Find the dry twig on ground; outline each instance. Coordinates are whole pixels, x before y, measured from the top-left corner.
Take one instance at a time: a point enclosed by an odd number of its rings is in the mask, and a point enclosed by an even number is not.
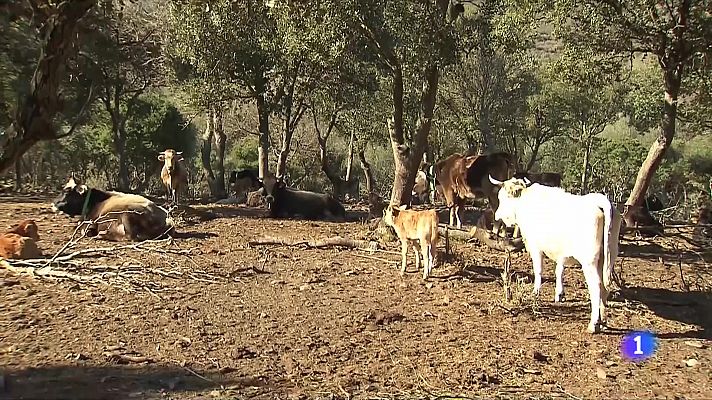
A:
[[[301,246],[308,248],[342,247],[371,250],[371,249],[375,250],[379,247],[376,241],[367,241],[351,239],[338,236],[326,238],[318,240],[295,240],[284,238],[279,238],[269,236],[261,238],[258,238],[247,243],[251,246],[268,245]]]

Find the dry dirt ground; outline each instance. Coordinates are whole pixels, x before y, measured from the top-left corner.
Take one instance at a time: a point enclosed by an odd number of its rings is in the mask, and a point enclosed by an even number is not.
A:
[[[267,219],[264,210],[235,206],[195,206],[198,212],[179,218],[181,235],[171,244],[161,243],[74,258],[62,269],[84,277],[83,281],[45,278],[0,270],[0,399],[60,398],[83,399],[169,398],[178,399],[371,399],[454,398],[607,399],[693,399],[712,398],[712,316],[710,254],[706,249],[695,249],[679,238],[622,242],[621,268],[626,289],[610,304],[608,333],[592,335],[585,332],[590,309],[580,267],[566,269],[567,303],[553,304],[553,264],[547,260],[541,297],[536,302],[531,294],[531,261],[525,253],[513,254],[514,300],[504,301],[500,274],[506,255],[477,244],[452,241],[453,255],[435,269],[427,285],[412,263],[405,277],[398,275],[399,254],[338,248],[321,249],[287,246],[249,246],[248,241],[267,235],[295,239],[317,239],[339,235],[356,239],[370,239],[369,224],[358,222],[338,223]],[[47,198],[3,195],[0,199],[0,227],[4,228],[27,216],[38,220],[43,251],[53,255],[69,240],[77,222],[50,212]],[[621,358],[619,347],[622,335],[630,329],[652,329],[661,339],[655,357],[636,365]],[[72,251],[116,244],[84,239]],[[386,249],[397,252],[398,243],[390,242]],[[445,258],[441,242],[440,259]]]

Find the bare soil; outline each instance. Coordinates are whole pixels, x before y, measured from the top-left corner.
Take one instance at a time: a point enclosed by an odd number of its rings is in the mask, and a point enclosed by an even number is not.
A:
[[[109,267],[133,269],[132,280],[115,279],[106,273],[100,283],[55,280],[0,270],[0,399],[238,398],[277,399],[433,398],[456,395],[483,398],[559,398],[712,399],[712,317],[710,251],[692,246],[681,237],[623,241],[619,265],[626,287],[609,305],[609,331],[594,336],[585,332],[590,309],[580,268],[568,267],[565,273],[567,302],[554,305],[553,263],[547,260],[540,299],[531,297],[531,261],[524,251],[511,255],[515,276],[512,301],[504,301],[500,274],[507,254],[477,244],[451,241],[452,254],[447,258],[441,240],[440,264],[426,284],[411,262],[405,278],[398,275],[398,242],[387,243],[390,252],[369,252],[342,248],[317,249],[283,246],[248,246],[249,240],[268,235],[292,239],[319,239],[338,235],[355,239],[375,239],[366,222],[339,223],[268,219],[264,210],[239,206],[195,206],[178,221],[180,234],[173,244],[159,248],[170,252],[124,249],[77,259],[72,271],[83,274],[92,266],[99,273]],[[69,240],[77,222],[49,211],[49,198],[0,196],[0,229],[22,218],[34,218],[40,227],[40,247],[51,256]],[[661,339],[656,355],[638,365],[621,358],[619,347],[622,335],[633,329],[651,329]],[[77,248],[106,247],[114,244],[84,238]]]

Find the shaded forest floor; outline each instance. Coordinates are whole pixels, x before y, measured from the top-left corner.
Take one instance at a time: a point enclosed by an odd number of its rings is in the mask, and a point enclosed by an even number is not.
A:
[[[264,210],[235,206],[205,206],[179,219],[179,238],[154,250],[128,248],[76,259],[75,273],[94,266],[100,283],[40,278],[0,271],[0,398],[70,398],[81,399],[170,398],[341,399],[368,398],[431,398],[447,395],[493,398],[640,398],[693,399],[712,398],[712,271],[708,265],[712,255],[676,237],[651,240],[623,240],[619,267],[627,287],[620,298],[610,302],[609,332],[593,336],[585,332],[590,309],[580,267],[565,270],[567,303],[554,304],[553,263],[547,259],[541,298],[531,297],[531,261],[524,251],[511,256],[516,275],[512,301],[504,301],[500,274],[506,255],[475,243],[452,242],[453,254],[436,268],[426,284],[411,262],[406,277],[399,276],[397,253],[279,246],[248,246],[250,240],[268,235],[292,239],[317,239],[339,235],[355,239],[372,239],[368,224],[266,219]],[[52,255],[68,241],[76,224],[67,217],[52,214],[46,198],[1,196],[0,225],[3,229],[22,218],[34,218],[40,227],[40,248]],[[651,329],[661,338],[656,356],[637,365],[621,358],[619,346],[622,335],[629,329]],[[103,247],[112,244],[84,239],[77,248]],[[125,279],[113,278],[107,271],[125,271]],[[387,249],[398,252],[399,245],[392,241]]]

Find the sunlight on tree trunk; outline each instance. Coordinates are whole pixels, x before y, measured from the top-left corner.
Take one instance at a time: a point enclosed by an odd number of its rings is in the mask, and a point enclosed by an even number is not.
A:
[[[269,108],[266,101],[266,92],[265,83],[262,78],[258,83],[258,94],[256,99],[256,103],[258,119],[259,141],[258,142],[258,161],[259,177],[262,179],[269,170],[269,147],[270,143],[269,120]]]
[[[217,172],[215,182],[215,191],[212,195],[222,198],[226,197],[225,182],[225,169],[224,165],[227,137],[224,131],[223,120],[223,111],[220,105],[215,109],[214,116],[214,130],[215,128],[214,137],[217,154],[217,167],[216,165]]]
[[[664,75],[665,85],[665,97],[664,101],[660,127],[660,134],[656,141],[653,142],[647,156],[642,165],[637,175],[634,187],[626,203],[626,208],[624,212],[624,217],[626,224],[630,226],[634,226],[636,222],[634,219],[635,212],[642,203],[648,188],[657,169],[661,163],[667,150],[671,145],[676,129],[677,108],[679,91],[681,86],[682,64],[677,67],[666,70]]]
[[[588,185],[590,165],[590,157],[593,145],[594,139],[593,137],[589,137],[585,139],[584,159],[583,160],[581,180],[580,194],[584,195],[588,193]]]
[[[214,112],[211,108],[206,114],[206,127],[201,139],[202,139],[201,154],[201,163],[204,177],[208,184],[212,196],[216,197],[215,178],[211,165],[211,158],[212,146],[214,131]]]
[[[358,153],[358,157],[362,168],[364,172],[366,184],[366,190],[368,194],[373,193],[375,186],[375,179],[373,173],[372,168],[370,164],[367,160],[365,156],[365,150],[361,149]]]
[[[31,81],[29,93],[20,100],[15,119],[7,130],[0,137],[0,173],[3,173],[13,166],[19,157],[38,141],[55,139],[58,135],[52,122],[56,113],[63,108],[59,96],[59,90],[65,74],[65,65],[67,57],[74,51],[74,42],[77,37],[75,30],[78,22],[95,4],[96,0],[78,0],[69,2],[62,2],[61,6],[52,6],[44,11],[49,15],[45,21],[40,21],[43,16],[37,15],[38,21],[43,23],[41,30],[41,50],[33,77]]]

